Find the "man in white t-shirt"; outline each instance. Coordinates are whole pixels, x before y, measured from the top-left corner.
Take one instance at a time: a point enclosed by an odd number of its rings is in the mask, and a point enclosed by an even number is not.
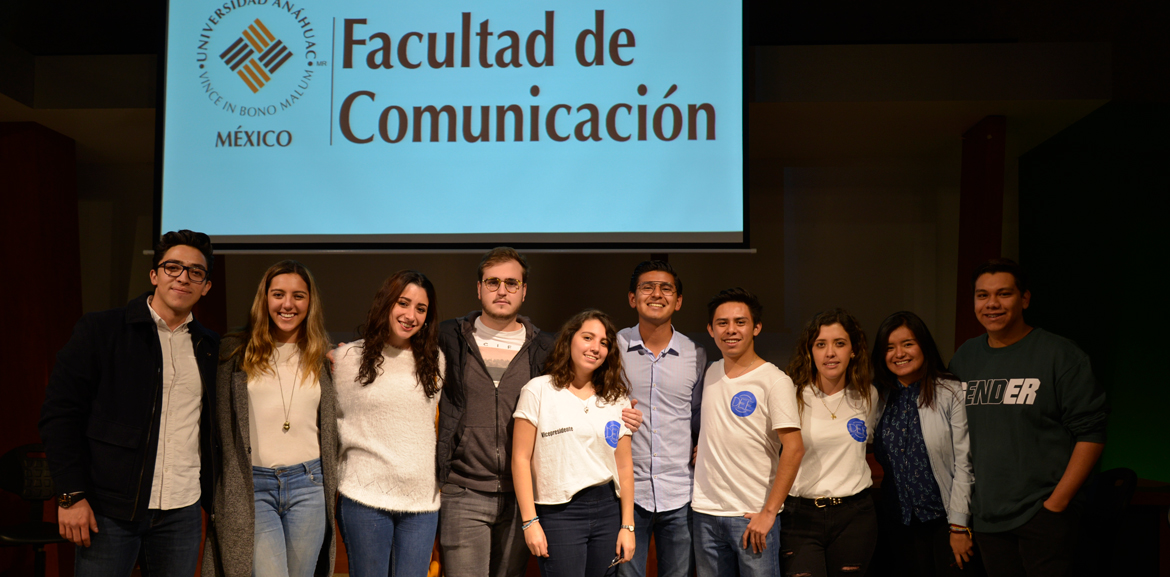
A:
[[[724,357],[709,367],[705,376],[692,508],[694,512],[693,536],[698,577],[731,575],[780,577],[781,572],[778,516],[797,472],[804,453],[793,381],[776,366],[761,359],[754,350],[754,337],[760,333],[762,306],[753,294],[741,288],[725,289],[710,301],[708,331]]]

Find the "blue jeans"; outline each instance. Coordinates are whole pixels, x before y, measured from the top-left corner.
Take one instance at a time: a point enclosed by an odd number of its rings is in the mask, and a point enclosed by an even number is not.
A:
[[[765,577],[781,577],[780,555],[780,519],[778,515],[765,540],[765,549],[759,553],[754,553],[749,542],[747,550],[743,546],[743,537],[750,520],[742,516],[715,516],[693,512],[693,532],[696,567],[698,577],[752,576]]]
[[[427,574],[434,544],[439,516],[439,511],[415,513],[385,511],[364,505],[342,495],[338,507],[338,518],[339,526],[347,551],[351,577],[419,577]]]
[[[320,458],[296,465],[277,469],[258,467],[252,467],[255,503],[255,544],[253,560],[253,577],[312,577],[324,539],[326,514],[322,470]]]
[[[634,509],[636,546],[634,556],[630,562],[619,565],[618,573],[620,577],[645,577],[650,540],[653,533],[657,562],[657,576],[662,577],[689,577],[694,571],[694,552],[691,535],[691,509],[689,504],[674,510],[659,512],[651,512],[635,504]]]
[[[542,577],[596,577],[616,575],[617,567],[609,567],[616,554],[617,538],[621,523],[620,503],[615,494],[612,482],[584,489],[576,493],[568,503],[556,505],[535,505],[547,541],[549,557],[538,557]]]
[[[192,577],[195,573],[199,555],[202,529],[202,518],[199,501],[191,505],[173,510],[150,509],[142,520],[134,521],[122,521],[94,513],[99,532],[91,533],[91,547],[76,547],[75,577],[128,577],[135,565],[140,549],[144,551],[145,571],[152,577]]]

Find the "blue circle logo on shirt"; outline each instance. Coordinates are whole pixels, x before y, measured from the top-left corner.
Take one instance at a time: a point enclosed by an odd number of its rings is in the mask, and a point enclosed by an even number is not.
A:
[[[609,421],[605,426],[605,437],[607,444],[613,448],[616,448],[620,437],[621,425],[615,420],[613,421]]]
[[[847,429],[853,439],[859,442],[865,442],[867,438],[867,430],[866,423],[862,420],[858,418],[852,418],[847,423]]]
[[[743,417],[747,417],[753,413],[757,405],[756,397],[750,392],[746,391],[741,391],[733,396],[730,403],[730,409],[736,416]]]

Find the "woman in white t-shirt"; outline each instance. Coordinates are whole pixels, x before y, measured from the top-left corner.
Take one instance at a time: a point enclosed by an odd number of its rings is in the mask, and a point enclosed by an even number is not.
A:
[[[546,374],[529,382],[522,390],[514,415],[513,477],[526,543],[531,553],[537,556],[543,576],[591,577],[616,574],[616,564],[629,561],[634,553],[633,478],[630,430],[623,425],[622,409],[630,407],[627,385],[616,346],[616,331],[609,317],[597,310],[586,310],[573,317],[562,327],[546,365]]]
[[[876,513],[869,489],[872,484],[871,471],[866,460],[866,444],[872,438],[877,394],[871,383],[871,367],[864,333],[855,317],[840,308],[816,314],[801,333],[787,370],[795,384],[805,453],[781,515],[781,555],[785,575],[805,574],[811,577],[866,574],[876,544],[877,534]]]
[[[288,260],[271,265],[259,283],[245,328],[223,338],[216,387],[216,433],[222,449],[223,467],[215,488],[213,521],[209,527],[201,573],[207,577],[329,577],[333,574],[335,493],[337,486],[337,432],[335,391],[324,356],[329,344],[316,285],[310,272],[299,262]]]

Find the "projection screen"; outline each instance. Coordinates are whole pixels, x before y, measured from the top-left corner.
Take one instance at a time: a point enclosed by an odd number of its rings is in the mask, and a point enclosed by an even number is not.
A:
[[[218,248],[300,248],[304,249],[453,248],[504,244],[557,247],[746,247],[743,3],[690,0],[482,2],[371,0],[171,0],[168,10],[161,87],[155,227],[162,231],[187,228],[212,234]]]

